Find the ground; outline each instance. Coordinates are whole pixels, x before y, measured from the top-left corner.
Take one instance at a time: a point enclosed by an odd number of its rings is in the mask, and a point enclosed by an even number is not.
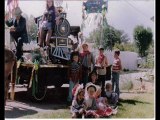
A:
[[[5,118],[71,118],[70,107],[66,104],[66,100],[68,91],[67,85],[63,85],[63,87],[58,89],[52,88],[53,89],[48,89],[47,94],[47,95],[44,101],[36,103],[36,102],[30,100],[26,91],[25,92],[26,88],[16,88],[16,90],[15,101],[8,100],[7,104],[5,107]],[[154,84],[153,80],[144,80],[144,81],[146,88],[146,92],[144,93],[140,93],[139,89],[140,85],[139,77],[144,77],[146,74],[146,72],[137,72],[139,73],[122,74],[120,78],[121,87],[125,82],[126,80],[130,80],[133,82],[133,86],[131,89],[125,90],[121,90],[120,103],[119,101],[118,108],[118,113],[115,115],[110,117],[115,118],[153,118],[154,116]]]

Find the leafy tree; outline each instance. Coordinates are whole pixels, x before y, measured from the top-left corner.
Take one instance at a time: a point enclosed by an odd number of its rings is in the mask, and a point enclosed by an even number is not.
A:
[[[36,24],[34,20],[34,16],[32,15],[31,14],[28,20],[28,36],[30,40],[36,40],[37,36],[38,29]]]
[[[148,50],[152,42],[152,38],[153,36],[152,32],[150,28],[145,28],[142,26],[137,26],[136,28],[135,26],[134,32],[134,36],[135,42],[138,48],[139,55],[142,57],[144,57],[148,55]]]
[[[123,32],[125,31],[115,29],[115,28],[109,25],[105,26],[103,26],[103,33],[102,31],[102,27],[99,27],[91,32],[89,38],[88,38],[90,42],[95,42],[95,43],[97,47],[101,45],[102,46],[106,49],[112,50],[112,49],[115,45],[116,44],[127,43],[128,39],[129,41],[128,35]],[[102,38],[103,41],[101,43],[101,36]],[[102,33],[102,37],[101,35]]]
[[[137,48],[135,44],[136,43],[124,43],[118,44],[117,42],[114,46],[114,49],[119,49],[121,51],[126,51],[137,52]]]

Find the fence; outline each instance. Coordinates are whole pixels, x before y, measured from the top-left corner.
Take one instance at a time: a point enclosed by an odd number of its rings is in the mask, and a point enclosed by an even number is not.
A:
[[[137,64],[138,54],[134,52],[126,51],[121,51],[120,56],[121,61],[122,65],[122,69],[135,70],[137,70]],[[114,55],[114,51],[106,51],[104,52],[107,57],[109,64],[113,64]],[[98,54],[98,50],[94,50],[93,52],[94,56]]]

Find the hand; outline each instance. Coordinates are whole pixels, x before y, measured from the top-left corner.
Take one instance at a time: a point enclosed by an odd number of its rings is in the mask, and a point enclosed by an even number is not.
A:
[[[11,30],[9,31],[14,32],[16,30],[15,27],[13,27],[9,29]]]
[[[9,14],[7,12],[5,16],[5,21],[8,21],[9,17]]]
[[[84,113],[84,109],[82,107],[79,111],[80,114],[83,114]]]

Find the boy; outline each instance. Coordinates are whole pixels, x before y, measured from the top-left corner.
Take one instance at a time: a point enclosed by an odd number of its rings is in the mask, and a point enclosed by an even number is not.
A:
[[[105,90],[104,86],[105,87],[106,73],[107,73],[106,68],[108,66],[108,62],[107,58],[104,54],[104,48],[100,47],[99,50],[99,54],[96,58],[97,71],[98,75],[98,80],[101,86],[101,91],[102,89],[101,95],[104,96],[105,95],[105,91],[104,88]]]
[[[115,106],[116,106],[116,105],[118,101],[118,97],[117,93],[116,93],[112,90],[112,86],[111,83],[107,83],[106,85],[106,89],[105,96],[107,99],[109,104]]]
[[[118,100],[119,98],[120,91],[119,88],[119,76],[120,72],[122,69],[121,61],[119,57],[120,53],[119,49],[118,51],[117,49],[114,53],[114,59],[112,69],[112,89],[114,92],[114,85],[115,87],[115,91],[118,95]]]
[[[87,45],[86,43],[82,45],[83,51],[84,52],[80,53],[80,59],[81,57],[80,61],[82,65],[82,79],[81,83],[83,83],[85,89],[85,86],[88,82],[88,76],[91,71],[91,65],[93,65],[93,69],[95,64],[95,63],[93,55],[89,50],[88,47],[88,43]]]
[[[72,90],[76,84],[79,84],[79,82],[81,79],[82,72],[81,67],[81,65],[79,63],[79,55],[77,53],[73,53],[75,54],[72,54],[72,61],[71,66],[69,72],[69,95],[67,100],[70,104],[72,101]]]

